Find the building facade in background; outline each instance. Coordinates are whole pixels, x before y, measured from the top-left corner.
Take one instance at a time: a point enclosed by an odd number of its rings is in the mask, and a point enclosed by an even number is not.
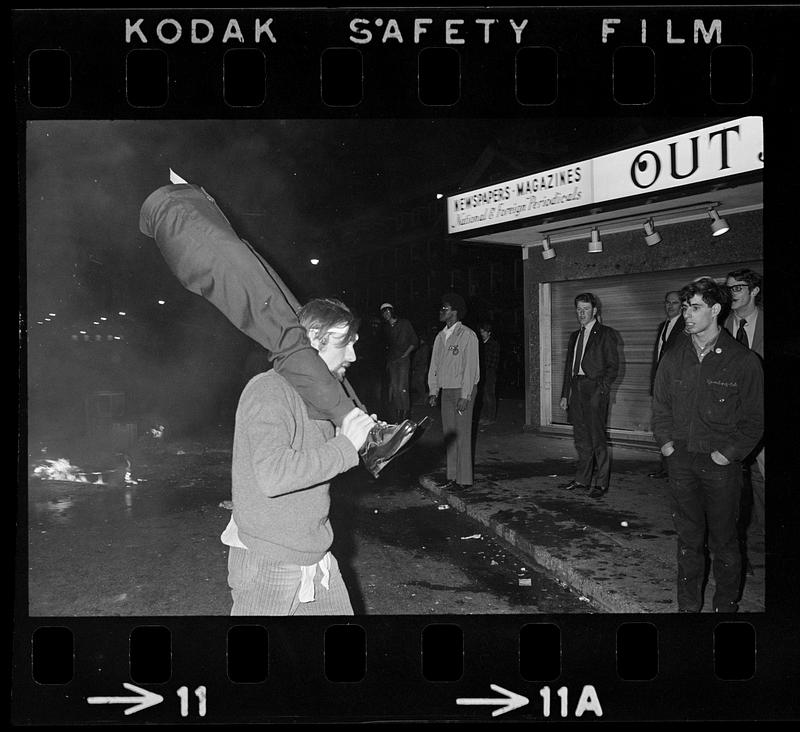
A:
[[[662,318],[662,293],[680,288],[698,276],[710,276],[723,282],[728,271],[746,266],[763,273],[763,133],[761,117],[744,117],[701,127],[613,152],[597,151],[599,156],[447,197],[448,232],[451,240],[487,246],[504,246],[516,251],[524,266],[524,387],[527,427],[554,433],[572,433],[559,407],[559,373],[565,358],[569,333],[574,327],[573,299],[576,293],[590,291],[598,295],[602,316],[620,333],[620,373],[611,395],[609,430],[612,439],[652,443],[649,387],[653,323]]]

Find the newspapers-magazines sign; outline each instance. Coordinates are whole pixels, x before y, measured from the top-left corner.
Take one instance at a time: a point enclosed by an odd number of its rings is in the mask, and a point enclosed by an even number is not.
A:
[[[580,163],[540,172],[513,180],[448,197],[448,232],[453,233],[505,223],[518,219],[548,214],[588,203],[591,199],[591,161]]]
[[[448,197],[448,233],[457,233],[550,214],[568,209],[702,182],[763,169],[763,130],[761,117],[745,117],[594,158]]]

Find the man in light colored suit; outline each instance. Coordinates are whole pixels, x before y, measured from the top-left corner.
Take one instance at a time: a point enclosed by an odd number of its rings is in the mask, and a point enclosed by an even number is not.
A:
[[[764,318],[762,304],[762,276],[755,271],[746,268],[728,272],[726,284],[732,293],[731,312],[725,322],[725,327],[737,340],[760,356],[763,363],[764,353]],[[754,549],[763,549],[765,520],[764,514],[765,498],[765,460],[763,442],[756,454],[755,459],[760,476],[751,471],[751,481],[753,493],[753,505],[749,533],[751,537],[749,542]]]

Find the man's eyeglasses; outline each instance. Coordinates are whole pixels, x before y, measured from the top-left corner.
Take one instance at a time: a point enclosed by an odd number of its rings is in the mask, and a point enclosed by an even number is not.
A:
[[[447,311],[453,309],[449,306],[442,306],[441,308],[440,306],[440,311]]]
[[[749,289],[749,286],[746,284],[737,284],[729,287],[730,290],[735,293],[738,293],[745,289]]]

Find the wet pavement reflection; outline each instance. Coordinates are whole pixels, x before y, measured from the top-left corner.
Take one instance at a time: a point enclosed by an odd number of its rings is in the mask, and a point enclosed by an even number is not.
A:
[[[32,615],[227,615],[231,606],[227,578],[227,549],[218,539],[230,516],[230,448],[213,449],[200,445],[190,449],[176,445],[134,461],[131,475],[136,484],[103,485],[29,479],[29,602]],[[496,613],[592,612],[586,602],[537,567],[518,557],[501,539],[486,534],[476,523],[451,509],[417,487],[417,476],[440,459],[437,447],[423,444],[385,469],[377,481],[359,466],[338,479],[333,486],[331,517],[335,533],[334,552],[339,560],[357,614]]]

